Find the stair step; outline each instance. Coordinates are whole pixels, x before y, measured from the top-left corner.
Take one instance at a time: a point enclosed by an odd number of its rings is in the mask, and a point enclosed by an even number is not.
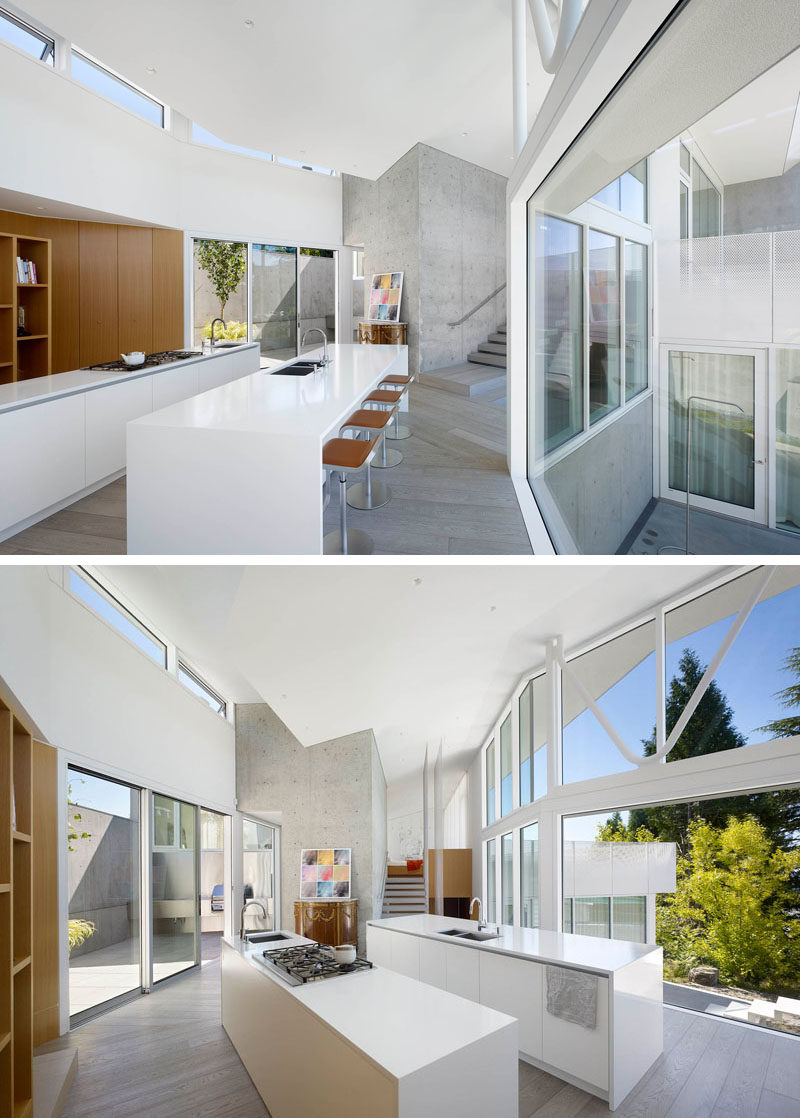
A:
[[[490,365],[506,369],[506,355],[481,352],[476,352],[468,354],[468,361],[477,364]]]
[[[507,355],[507,348],[505,344],[501,344],[491,341],[487,342],[481,343],[477,346],[479,352],[499,354],[505,356]]]
[[[505,335],[507,331],[506,325],[505,323],[497,327],[497,333],[504,335]]]
[[[507,344],[507,336],[505,331],[499,331],[489,335],[488,342],[502,345],[506,348]]]
[[[492,371],[478,364],[465,363],[458,365],[419,374],[418,381],[423,387],[434,388],[468,397],[482,396],[486,392],[500,386],[505,386],[505,369]]]

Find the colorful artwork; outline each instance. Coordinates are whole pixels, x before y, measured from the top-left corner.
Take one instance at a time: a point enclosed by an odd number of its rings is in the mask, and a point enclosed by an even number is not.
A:
[[[370,296],[368,319],[373,321],[377,320],[382,321],[390,320],[399,322],[399,313],[402,297],[403,272],[373,274]]]
[[[349,898],[351,883],[351,848],[316,848],[301,850],[301,884],[300,895],[302,899],[321,898]]]

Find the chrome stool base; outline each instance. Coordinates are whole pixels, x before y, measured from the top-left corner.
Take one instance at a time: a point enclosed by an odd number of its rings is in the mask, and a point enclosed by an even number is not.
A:
[[[392,425],[387,429],[386,438],[392,441],[397,441],[409,438],[411,436],[411,432],[409,428],[403,424],[399,424],[396,429]]]
[[[368,534],[358,529],[347,527],[347,554],[354,555],[365,555],[374,553],[374,541]],[[325,535],[323,541],[323,554],[330,555],[342,555],[342,535],[340,530],[336,530]]]
[[[391,498],[391,489],[384,483],[372,478],[368,492],[366,482],[359,482],[349,487],[347,491],[347,503],[350,507],[363,510],[370,510],[378,508],[389,502]]]
[[[400,464],[403,460],[403,455],[398,451],[390,448],[386,448],[385,453],[385,461],[383,453],[370,463],[373,469],[380,469],[391,468]]]

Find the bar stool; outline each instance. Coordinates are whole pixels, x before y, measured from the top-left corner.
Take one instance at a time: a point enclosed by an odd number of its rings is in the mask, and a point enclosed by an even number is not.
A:
[[[377,389],[368,395],[363,402],[366,408],[369,404],[376,404],[381,411],[392,411],[397,423],[397,407],[404,394],[403,390],[391,390]],[[381,461],[374,463],[375,468],[391,468],[402,462],[403,456],[399,451],[392,449],[385,449],[385,457],[382,453]]]
[[[347,431],[365,432],[369,435],[377,434],[382,462],[386,460],[386,429],[395,415],[396,408],[386,412],[373,409],[360,409],[354,412],[340,428],[340,435]],[[369,461],[366,466],[365,482],[359,482],[349,488],[347,495],[347,502],[350,507],[366,510],[376,509],[387,503],[391,498],[391,490],[384,482],[372,480],[372,465]],[[376,467],[382,463],[376,462]]]
[[[322,466],[338,474],[339,482],[340,523],[339,530],[325,534],[323,541],[323,554],[371,554],[374,550],[374,542],[368,534],[358,529],[348,529],[346,519],[347,497],[347,475],[361,469],[370,462],[374,456],[376,444],[379,436],[375,434],[373,438],[365,440],[344,438],[333,438],[324,444],[322,454]]]
[[[396,374],[389,376],[378,385],[379,389],[392,388],[399,390],[405,394],[416,378],[414,374],[408,375]],[[394,433],[390,434],[387,433],[387,437],[394,441],[402,440],[410,437],[411,433],[410,429],[406,426],[399,423],[399,409],[398,413],[395,417]]]

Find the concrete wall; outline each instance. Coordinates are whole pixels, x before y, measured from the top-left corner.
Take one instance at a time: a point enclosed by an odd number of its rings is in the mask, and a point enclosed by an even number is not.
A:
[[[766,232],[794,229],[800,229],[800,163],[781,176],[729,185],[724,188],[724,233],[728,235],[737,233]]]
[[[300,857],[303,847],[350,847],[352,851],[351,895],[359,899],[359,939],[361,950],[365,944],[365,922],[377,913],[385,862],[386,840],[386,784],[371,729],[304,748],[266,703],[236,705],[236,779],[238,811],[281,821],[281,894],[282,926],[294,928],[294,902],[300,894]]]
[[[345,243],[364,246],[364,315],[371,276],[378,271],[403,270],[404,286],[400,316],[409,326],[409,365],[416,372],[460,363],[505,320],[505,294],[496,297],[462,327],[452,328],[447,323],[458,320],[505,280],[505,178],[423,144],[416,145],[375,182],[343,174],[343,236]]]
[[[81,819],[74,825],[78,834],[86,832],[89,837],[72,840],[72,850],[67,853],[69,917],[90,920],[95,926],[95,932],[83,944],[70,952],[73,958],[128,939],[138,933],[138,892],[139,834],[138,820],[131,820],[76,805],[69,808],[70,818],[79,812]]]
[[[565,522],[580,552],[586,554],[614,554],[653,496],[653,430],[652,397],[648,396],[545,472],[544,482],[562,518]]]

